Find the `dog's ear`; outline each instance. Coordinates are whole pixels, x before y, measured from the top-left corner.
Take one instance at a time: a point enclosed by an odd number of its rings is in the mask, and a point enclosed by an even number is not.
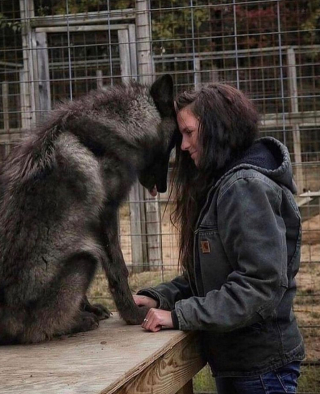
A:
[[[169,116],[173,116],[174,114],[173,86],[173,80],[170,74],[165,74],[156,80],[151,86],[150,93],[159,112],[162,117]]]

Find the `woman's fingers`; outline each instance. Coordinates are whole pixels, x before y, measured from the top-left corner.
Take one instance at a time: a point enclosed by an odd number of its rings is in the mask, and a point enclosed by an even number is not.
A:
[[[149,331],[156,332],[160,330],[165,327],[166,328],[173,328],[173,324],[171,314],[171,313],[172,312],[159,309],[151,308],[146,316],[142,325],[143,328]]]

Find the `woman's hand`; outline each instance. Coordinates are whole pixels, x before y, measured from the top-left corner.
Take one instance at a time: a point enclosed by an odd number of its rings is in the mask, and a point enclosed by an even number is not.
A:
[[[159,331],[163,328],[173,328],[173,324],[171,314],[171,312],[169,311],[159,309],[151,308],[148,312],[148,313],[142,325],[143,328],[149,331],[155,332]]]
[[[145,306],[149,308],[156,308],[158,304],[158,302],[154,299],[150,297],[141,295],[133,295],[134,302],[135,302],[137,306]]]

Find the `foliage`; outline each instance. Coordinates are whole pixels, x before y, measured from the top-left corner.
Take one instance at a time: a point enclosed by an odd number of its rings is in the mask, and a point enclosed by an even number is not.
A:
[[[320,0],[310,0],[308,3],[309,13],[308,17],[302,25],[302,29],[306,30],[308,33],[310,37],[310,41],[316,44],[320,43],[320,36],[319,32],[320,22]]]
[[[8,18],[4,15],[1,12],[0,14],[0,29],[9,29],[13,31],[15,33],[20,31],[21,29],[21,25],[20,21],[13,21],[13,20]]]
[[[208,0],[194,0],[192,8],[189,0],[151,0],[151,13],[154,54],[190,52],[195,48],[197,52],[204,51],[214,51],[234,49],[235,43],[234,35],[237,31],[237,45],[239,49],[271,47],[277,45],[279,38],[277,34],[279,21],[285,32],[282,36],[282,45],[315,44],[320,42],[319,26],[320,22],[320,0],[305,0],[297,1],[287,0],[279,2],[251,2],[241,1],[235,6],[228,0],[222,0],[213,4]],[[68,13],[81,13],[113,9],[135,8],[135,0],[68,0]],[[36,15],[53,15],[66,13],[66,0],[34,0]],[[17,22],[5,21],[0,15],[0,28],[5,23],[14,29],[18,29]],[[193,36],[196,40],[190,40]],[[236,26],[234,22],[236,17]]]
[[[47,15],[61,15],[66,14],[67,10],[67,4],[69,13],[73,14],[78,13],[82,13],[108,10],[109,8],[112,10],[118,9],[133,8],[134,6],[134,0],[108,0],[110,1],[102,0],[68,0],[68,2],[65,0],[34,0],[36,15],[44,16]]]
[[[195,31],[204,31],[205,26],[209,23],[210,15],[206,7],[192,8],[189,7],[190,3],[185,1],[177,0],[160,0],[158,1],[153,1],[151,10],[152,22],[152,27],[153,49],[155,54],[182,52],[189,52],[193,50],[193,44],[192,40],[189,40],[193,35]]]
[[[234,50],[236,46],[239,50],[244,49],[274,47],[280,45],[305,45],[316,44],[320,42],[319,24],[320,0],[303,0],[298,2],[289,0],[279,2],[240,2],[235,7],[229,0],[223,0],[218,3],[194,1],[194,8],[190,7],[190,1],[172,0],[153,0],[152,5],[152,28],[153,50],[155,54],[173,53],[212,52]],[[242,58],[243,66],[249,61],[254,61]],[[282,32],[279,34],[279,25]]]

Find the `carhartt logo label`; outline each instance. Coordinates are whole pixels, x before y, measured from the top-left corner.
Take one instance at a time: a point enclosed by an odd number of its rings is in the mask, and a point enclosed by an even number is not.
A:
[[[210,253],[211,249],[210,248],[210,244],[208,240],[203,240],[199,242],[201,243],[200,244],[202,253]]]

